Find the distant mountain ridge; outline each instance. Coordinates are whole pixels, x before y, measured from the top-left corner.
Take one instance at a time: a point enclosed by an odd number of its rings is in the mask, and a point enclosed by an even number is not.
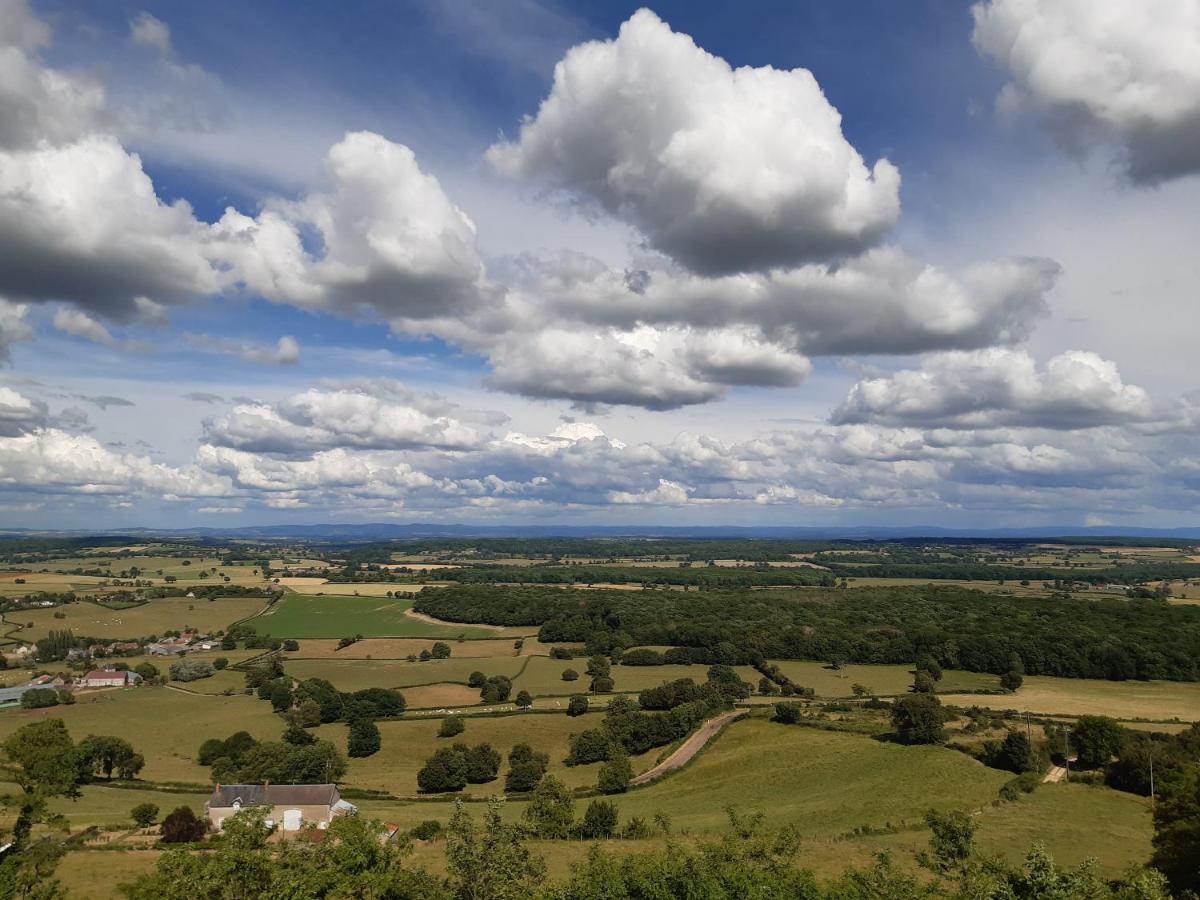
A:
[[[375,541],[418,538],[523,537],[537,538],[560,537],[595,538],[764,538],[810,540],[850,539],[871,540],[931,538],[957,539],[1012,539],[1113,537],[1187,539],[1200,539],[1200,527],[1161,528],[1049,526],[1025,528],[950,528],[935,526],[670,526],[652,525],[578,526],[556,525],[477,525],[422,523],[397,524],[393,523],[272,525],[221,528],[199,527],[176,529],[133,528],[93,529],[0,529],[0,539],[39,536],[89,536],[122,535],[156,537],[234,538]]]

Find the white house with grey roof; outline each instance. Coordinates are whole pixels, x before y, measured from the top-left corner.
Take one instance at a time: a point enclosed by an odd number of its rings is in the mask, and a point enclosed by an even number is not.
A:
[[[356,813],[357,807],[341,798],[335,784],[267,784],[252,784],[217,785],[206,805],[206,813],[213,828],[220,831],[225,819],[246,808],[266,806],[271,807],[266,823],[272,827],[279,827],[285,832],[297,832],[305,824],[324,830],[335,817]]]

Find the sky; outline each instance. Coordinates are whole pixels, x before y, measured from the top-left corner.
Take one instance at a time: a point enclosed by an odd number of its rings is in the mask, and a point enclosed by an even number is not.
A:
[[[0,0],[0,528],[125,528],[345,522],[607,525],[925,525],[982,527],[1194,525],[1200,489],[1200,377],[1193,362],[1200,321],[1200,0],[1022,0],[603,4],[546,0],[349,0],[343,3]]]

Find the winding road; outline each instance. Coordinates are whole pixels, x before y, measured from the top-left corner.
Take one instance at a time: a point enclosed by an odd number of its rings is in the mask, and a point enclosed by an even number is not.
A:
[[[729,710],[707,721],[664,760],[645,772],[632,779],[631,786],[638,786],[646,784],[685,765],[714,737],[727,725],[747,714],[748,710]]]

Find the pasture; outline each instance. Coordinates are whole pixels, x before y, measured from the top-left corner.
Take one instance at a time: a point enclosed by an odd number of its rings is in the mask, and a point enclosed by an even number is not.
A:
[[[281,638],[335,639],[355,635],[366,637],[420,637],[450,640],[460,637],[496,637],[496,630],[485,627],[438,623],[408,615],[412,601],[377,597],[331,596],[310,596],[288,592],[267,611],[252,621],[259,633]]]
[[[201,742],[210,737],[226,737],[240,730],[246,730],[260,740],[278,740],[284,729],[283,719],[273,714],[270,705],[253,697],[242,695],[226,697],[186,692],[162,685],[79,694],[76,704],[37,710],[10,709],[0,712],[0,741],[26,723],[48,718],[62,718],[75,741],[89,734],[113,734],[127,738],[146,759],[140,778],[149,781],[172,781],[207,784],[210,770],[195,763],[195,754]]]
[[[469,658],[432,659],[424,662],[409,662],[405,660],[372,660],[288,659],[285,663],[285,670],[289,676],[299,679],[320,678],[328,680],[340,690],[347,692],[372,687],[402,688],[415,685],[451,682],[465,684],[471,672],[478,670],[488,675],[505,675],[513,679],[526,663],[535,661],[510,656],[506,658],[479,659]]]
[[[590,677],[585,674],[587,657],[559,661],[545,656],[529,657],[528,665],[514,681],[514,688],[528,690],[533,696],[564,695],[587,692]],[[612,667],[611,673],[615,683],[615,690],[623,692],[635,692],[681,678],[690,678],[699,683],[705,682],[708,667],[703,665],[627,666],[618,665]],[[760,675],[748,665],[735,668],[742,679],[756,684]],[[567,669],[573,669],[581,675],[577,681],[567,682],[562,680],[562,673]]]
[[[852,695],[852,686],[859,683],[877,695],[896,695],[906,693],[913,682],[914,676],[912,667],[900,665],[870,665],[848,664],[836,670],[820,662],[796,660],[773,660],[783,672],[797,684],[813,688],[819,697],[848,697]],[[939,692],[948,692],[993,689],[999,688],[999,676],[946,669],[937,687]],[[752,683],[757,684],[758,678],[756,672],[754,677]]]
[[[431,648],[435,640],[430,638],[367,638],[338,650],[338,640],[300,640],[300,650],[288,653],[289,658],[306,658],[404,660],[409,656]],[[449,640],[454,657],[488,658],[517,656],[513,639],[478,639],[457,641]],[[527,639],[521,655],[527,655],[540,646],[535,639]],[[544,647],[540,652],[545,653]]]
[[[436,737],[441,717],[383,721],[377,722],[381,735],[381,750],[368,758],[351,759],[345,782],[358,787],[387,791],[401,797],[417,796],[417,772],[438,748],[461,742],[472,746],[487,742],[504,757],[498,779],[486,784],[467,786],[463,793],[468,796],[483,796],[503,793],[508,751],[517,743],[529,743],[535,750],[550,754],[550,772],[572,788],[595,786],[600,763],[567,768],[563,763],[569,751],[569,736],[599,725],[603,716],[596,712],[573,718],[565,715],[528,713],[498,716],[478,716],[465,718],[465,732],[451,739]],[[345,747],[347,726],[338,723],[320,726],[314,733],[340,747]],[[653,750],[640,757],[631,758],[636,772],[651,768],[660,750]]]
[[[999,710],[1012,709],[1023,712],[1057,715],[1106,715],[1117,719],[1163,721],[1178,719],[1184,721],[1200,721],[1200,683],[1153,681],[1106,681],[1086,679],[1069,679],[1044,676],[1027,676],[1022,687],[1015,694],[993,696],[951,695],[942,697],[943,702],[963,706],[978,705]]]
[[[132,639],[161,634],[166,631],[190,628],[206,633],[224,629],[234,622],[254,615],[264,609],[266,601],[260,598],[229,597],[213,600],[178,598],[155,599],[138,606],[121,609],[112,609],[86,600],[51,608],[10,612],[4,618],[11,626],[24,626],[12,636],[25,641],[36,641],[44,637],[52,630],[70,629],[75,635],[107,640]]]

